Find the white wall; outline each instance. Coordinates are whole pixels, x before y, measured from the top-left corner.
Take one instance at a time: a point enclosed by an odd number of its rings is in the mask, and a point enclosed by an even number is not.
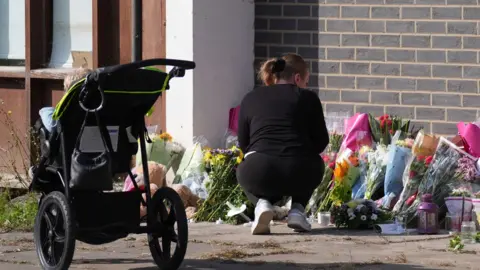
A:
[[[25,59],[25,0],[0,0],[0,59]]]
[[[253,0],[176,0],[167,2],[167,58],[176,58],[196,61],[197,69],[187,72],[186,78],[172,80],[171,87],[167,95],[167,129],[177,140],[186,145],[191,144],[193,136],[205,136],[214,148],[219,146],[228,125],[228,113],[230,108],[238,105],[244,95],[254,87],[253,73],[254,49],[254,5]]]
[[[92,4],[92,0],[53,0],[54,10],[53,18],[54,22],[53,29],[53,37],[52,56],[50,64],[50,67],[72,67],[73,60],[71,52],[74,51],[82,51],[91,52],[93,48],[93,25],[92,21],[93,15]],[[21,1],[19,0],[11,0],[14,1]]]

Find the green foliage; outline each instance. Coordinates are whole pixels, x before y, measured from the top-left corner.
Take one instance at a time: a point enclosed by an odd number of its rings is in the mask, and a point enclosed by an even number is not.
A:
[[[461,240],[460,235],[459,237],[458,235],[451,239],[450,238],[449,245],[449,250],[455,252],[461,252],[464,248],[465,247]]]
[[[10,231],[14,230],[19,231],[31,231],[33,228],[35,218],[38,208],[38,202],[35,194],[31,193],[27,194],[24,200],[16,202],[11,202],[11,198],[8,191],[0,192],[0,231]]]

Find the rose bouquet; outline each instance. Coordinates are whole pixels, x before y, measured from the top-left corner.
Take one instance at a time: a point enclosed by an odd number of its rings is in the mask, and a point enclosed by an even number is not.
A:
[[[397,116],[393,116],[386,114],[382,116],[377,120],[373,115],[369,114],[369,119],[370,127],[372,134],[373,139],[374,138],[375,142],[385,145],[390,145],[392,137],[396,131],[401,131],[402,135],[401,139],[403,139],[405,135],[409,133],[410,127],[410,120],[405,120]]]
[[[333,178],[330,189],[327,194],[325,198],[320,205],[318,211],[329,211],[332,205],[339,205],[350,200],[352,191],[352,186],[360,174],[358,157],[355,156],[353,152],[348,149],[341,154],[337,160],[335,168],[333,174]]]
[[[359,200],[353,200],[347,203],[345,203],[339,206],[334,206],[331,211],[331,215],[337,228],[360,229],[367,229],[371,228],[376,224],[385,222],[391,219],[390,215],[386,212],[378,208],[374,202],[370,200],[361,199]]]
[[[412,146],[412,155],[405,168],[403,175],[403,184],[404,188],[393,210],[395,212],[402,212],[407,208],[415,201],[419,185],[423,178],[426,171],[432,160],[438,144],[438,138],[430,135],[426,135],[423,131],[419,131],[416,136]]]
[[[199,208],[195,216],[195,220],[201,222],[213,222],[219,219],[224,219],[229,209],[226,203],[229,202],[235,206],[239,206],[248,201],[245,195],[236,180],[236,167],[243,160],[243,155],[240,149],[235,146],[229,149],[214,149],[206,150],[204,158],[206,169],[209,175],[208,181],[204,182],[208,195],[207,199],[201,203]],[[239,222],[238,217],[233,217],[225,221],[235,224]]]
[[[383,145],[379,144],[374,152],[368,153],[368,162],[369,160],[367,175],[366,180],[366,184],[365,199],[372,199],[372,197],[379,189],[383,188],[385,176],[387,161],[386,156],[387,158],[387,148]]]
[[[397,203],[395,205],[393,211],[396,212],[401,212],[413,204],[417,197],[418,189],[419,185],[423,178],[425,173],[433,158],[433,156],[423,157],[425,156],[413,156],[413,158],[407,166],[404,173],[403,177],[403,181],[406,183]]]
[[[432,162],[428,168],[421,183],[419,184],[417,200],[406,210],[406,214],[411,218],[415,217],[418,204],[419,206],[421,196],[428,193],[432,194],[434,203],[441,207],[445,206],[445,198],[449,196],[454,189],[464,184],[461,180],[464,174],[460,173],[464,158],[468,158],[476,161],[476,159],[443,137],[440,140]]]

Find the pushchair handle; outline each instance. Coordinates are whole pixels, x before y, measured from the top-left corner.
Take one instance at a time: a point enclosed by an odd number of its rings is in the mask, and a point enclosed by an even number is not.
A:
[[[145,67],[154,66],[172,66],[180,68],[185,70],[194,69],[196,65],[195,66],[195,62],[182,60],[170,59],[156,58],[158,59],[149,59],[130,63],[121,65],[106,67],[102,70],[102,73],[111,73],[131,71],[141,68]]]

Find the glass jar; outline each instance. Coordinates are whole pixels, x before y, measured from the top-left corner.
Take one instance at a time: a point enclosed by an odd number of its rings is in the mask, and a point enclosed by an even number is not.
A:
[[[475,238],[476,234],[476,226],[475,222],[471,221],[463,221],[461,227],[461,238],[463,243],[466,244],[475,244],[476,242]]]
[[[331,220],[330,219],[330,212],[322,212],[318,213],[318,223],[322,226],[329,226]]]

